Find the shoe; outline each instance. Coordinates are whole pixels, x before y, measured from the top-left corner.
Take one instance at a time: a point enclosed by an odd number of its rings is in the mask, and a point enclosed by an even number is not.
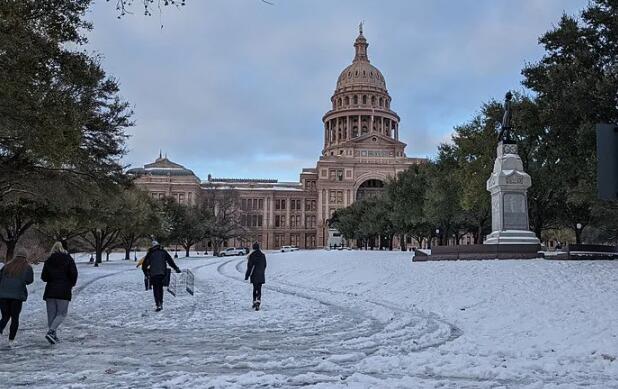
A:
[[[157,306],[155,310],[156,312],[160,312],[162,310],[162,306]]]
[[[8,348],[12,348],[17,346],[18,344],[18,343],[15,339],[11,340],[9,339],[7,344]]]
[[[53,345],[54,343],[55,345],[58,341],[58,339],[54,330],[49,330],[45,337],[48,342]]]

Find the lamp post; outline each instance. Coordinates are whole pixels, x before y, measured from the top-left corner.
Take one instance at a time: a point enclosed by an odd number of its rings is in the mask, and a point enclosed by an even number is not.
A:
[[[137,247],[134,247],[134,261],[137,261]]]
[[[178,252],[177,243],[175,246],[175,253],[174,258],[177,259],[178,257]]]
[[[439,246],[441,242],[440,241],[440,229],[438,228],[436,228],[435,233],[436,231],[437,241],[437,245]]]
[[[576,244],[581,244],[581,237],[582,227],[583,227],[581,223],[577,223],[576,226]]]

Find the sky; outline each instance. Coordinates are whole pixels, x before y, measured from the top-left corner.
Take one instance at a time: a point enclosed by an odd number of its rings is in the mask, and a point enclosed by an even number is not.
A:
[[[538,61],[544,52],[537,39],[556,24],[563,12],[574,16],[587,5],[587,0],[337,0],[271,0],[273,6],[258,0],[188,0],[185,7],[166,7],[160,12],[155,8],[150,16],[145,16],[138,0],[132,7],[133,13],[118,19],[114,1],[96,0],[86,17],[94,23],[94,30],[88,33],[87,51],[100,56],[104,69],[120,83],[121,97],[131,104],[135,126],[128,129],[127,153],[123,162],[135,168],[152,162],[161,150],[172,160],[194,171],[199,177],[272,178],[282,181],[297,181],[302,167],[314,167],[323,147],[323,116],[330,108],[332,95],[340,72],[352,62],[359,21],[364,21],[364,34],[369,42],[369,59],[384,75],[392,101],[391,108],[400,115],[400,139],[407,144],[406,153],[409,157],[433,157],[440,143],[449,141],[454,127],[471,119],[478,113],[482,104],[492,99],[502,100],[506,90],[523,91],[521,70],[526,64]]]

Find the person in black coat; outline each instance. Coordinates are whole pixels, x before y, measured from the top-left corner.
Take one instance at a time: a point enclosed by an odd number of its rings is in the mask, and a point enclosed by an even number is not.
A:
[[[23,304],[27,299],[28,295],[27,286],[33,283],[34,277],[33,268],[27,263],[27,252],[22,249],[18,249],[15,253],[13,259],[4,266],[0,271],[0,310],[2,316],[0,320],[0,334],[2,334],[9,321],[11,321],[9,332],[9,346],[13,346],[19,325],[19,319]]]
[[[259,310],[261,303],[261,288],[265,281],[265,271],[267,264],[265,255],[260,249],[259,245],[256,241],[252,246],[253,252],[248,256],[247,269],[245,275],[245,280],[250,280],[253,285],[253,303],[252,307],[257,310]]]
[[[45,338],[52,344],[58,343],[58,338],[56,332],[58,328],[67,316],[69,303],[72,298],[72,289],[76,284],[78,277],[78,272],[74,260],[68,253],[61,242],[56,242],[52,247],[50,255],[44,264],[41,276],[42,281],[46,283],[43,299],[46,301],[48,321],[48,331]]]
[[[152,246],[147,253],[142,265],[142,269],[145,276],[149,278],[153,291],[156,308],[157,313],[162,310],[163,302],[163,291],[164,283],[167,273],[167,265],[173,268],[177,273],[181,273],[181,271],[175,263],[170,255],[157,241],[153,241]]]

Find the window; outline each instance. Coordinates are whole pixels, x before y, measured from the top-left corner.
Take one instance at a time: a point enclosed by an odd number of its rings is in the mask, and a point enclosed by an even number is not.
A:
[[[286,225],[286,219],[285,215],[275,215],[275,227],[285,227]]]
[[[342,105],[342,100],[340,97],[338,100],[338,107],[341,107]]]
[[[286,208],[286,200],[284,199],[278,199],[276,200],[275,201],[275,210],[285,210]]]
[[[353,103],[354,105],[358,105],[358,97],[359,96],[355,95],[353,97]]]
[[[363,95],[362,100],[362,104],[365,105],[367,104],[367,96],[365,95]]]
[[[382,107],[383,107],[384,101],[383,103],[383,98],[380,98],[379,101],[379,106]]]
[[[316,226],[316,216],[310,215],[305,217],[305,228],[315,228]]]
[[[302,226],[301,221],[301,215],[292,215],[290,218],[290,227],[300,227]]]
[[[305,238],[305,247],[308,248],[315,248],[316,246],[316,236],[314,235],[307,235]]]
[[[316,206],[316,200],[311,200],[307,199],[306,201],[305,199],[305,210],[308,211],[315,211],[317,207]]]
[[[350,100],[348,96],[346,96],[345,99],[345,104],[347,107],[350,103]]]

